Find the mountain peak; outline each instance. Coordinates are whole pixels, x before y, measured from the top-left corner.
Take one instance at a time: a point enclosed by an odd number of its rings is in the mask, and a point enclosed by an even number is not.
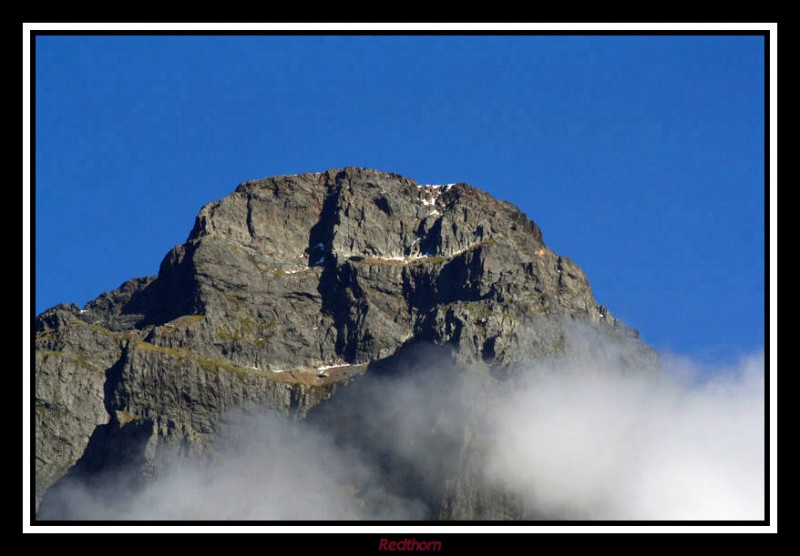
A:
[[[467,184],[422,185],[400,175],[363,168],[350,167],[320,172],[270,177],[241,183],[231,195],[202,207],[187,241],[173,248],[164,258],[157,277],[134,279],[90,302],[84,310],[60,305],[37,317],[37,407],[45,408],[37,425],[37,491],[40,495],[84,454],[103,452],[108,459],[131,431],[132,422],[152,446],[206,453],[222,417],[234,408],[265,407],[300,416],[358,375],[388,364],[404,349],[421,342],[450,348],[457,363],[495,374],[525,359],[545,358],[563,350],[568,323],[578,321],[623,337],[635,334],[596,303],[587,279],[576,264],[545,246],[540,228],[515,206]],[[108,427],[101,448],[86,446],[98,426]],[[152,456],[143,456],[149,465],[157,465]]]

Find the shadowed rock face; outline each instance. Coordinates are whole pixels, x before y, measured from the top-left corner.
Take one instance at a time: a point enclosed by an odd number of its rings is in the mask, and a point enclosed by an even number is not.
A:
[[[65,476],[85,476],[135,461],[144,478],[172,456],[198,457],[212,453],[221,418],[232,410],[275,410],[289,417],[305,417],[309,410],[342,388],[342,400],[354,377],[391,363],[401,350],[418,343],[448,346],[456,363],[495,381],[518,362],[555,355],[564,350],[566,322],[578,321],[609,334],[632,337],[637,335],[596,303],[585,275],[573,262],[546,247],[540,229],[515,207],[468,185],[423,186],[397,175],[359,167],[244,182],[228,197],[203,207],[186,242],[168,252],[156,277],[133,279],[89,303],[83,311],[73,305],[58,305],[36,318],[36,507],[51,485]],[[459,475],[445,478],[441,518],[505,518],[517,516],[505,493],[484,491],[464,460]]]

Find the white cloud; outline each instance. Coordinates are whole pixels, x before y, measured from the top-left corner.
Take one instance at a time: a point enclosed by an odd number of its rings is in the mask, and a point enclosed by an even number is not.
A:
[[[490,485],[500,485],[524,502],[526,517],[560,519],[763,519],[764,460],[763,353],[744,358],[736,365],[716,370],[676,357],[665,357],[660,368],[629,344],[578,331],[569,340],[566,358],[528,365],[503,382],[453,368],[449,358],[435,351],[415,351],[396,373],[368,373],[363,379],[339,390],[331,403],[306,422],[294,424],[273,416],[247,417],[225,427],[220,451],[210,462],[175,462],[144,488],[130,494],[110,475],[99,488],[63,483],[60,497],[71,517],[107,519],[419,519],[436,517],[443,482],[461,467],[465,437],[483,455],[469,462]]]
[[[687,379],[686,367],[676,368],[668,360],[663,374],[627,372],[579,354],[569,361],[534,370],[527,374],[508,402],[493,415],[494,441],[488,465],[489,475],[524,496],[529,507],[555,515],[599,519],[763,519],[764,463],[763,354],[748,357],[737,367],[706,383]]]

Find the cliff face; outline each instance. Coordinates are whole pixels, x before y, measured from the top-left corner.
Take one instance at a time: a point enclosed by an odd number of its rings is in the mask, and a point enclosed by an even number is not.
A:
[[[319,413],[337,411],[373,372],[390,367],[404,353],[420,343],[446,347],[457,367],[470,370],[488,383],[500,381],[521,361],[557,355],[565,349],[565,325],[578,321],[605,334],[634,338],[635,334],[595,301],[584,273],[573,262],[547,248],[538,227],[512,205],[468,185],[421,186],[401,176],[366,169],[350,168],[319,173],[277,177],[243,183],[228,197],[203,207],[186,242],[166,254],[157,277],[132,279],[84,307],[59,305],[36,318],[36,490],[38,507],[50,486],[65,477],[85,477],[122,466],[138,469],[136,480],[145,480],[172,457],[200,457],[212,453],[221,418],[233,410],[275,410],[290,418],[303,418],[324,400]],[[505,493],[487,489],[472,475],[471,434],[467,434],[453,473],[439,477],[437,516],[456,519],[520,517]]]

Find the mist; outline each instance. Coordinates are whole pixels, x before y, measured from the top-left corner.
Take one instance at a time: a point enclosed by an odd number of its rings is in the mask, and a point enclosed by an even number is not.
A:
[[[640,356],[639,345],[574,329],[563,357],[516,366],[501,381],[481,369],[456,367],[447,349],[419,346],[406,350],[390,368],[377,368],[342,389],[298,423],[273,414],[236,414],[226,417],[215,456],[205,461],[174,460],[141,487],[123,487],[120,477],[130,469],[109,473],[91,482],[67,480],[58,485],[37,516],[41,519],[359,520],[471,519],[469,497],[475,488],[505,493],[516,509],[514,515],[492,516],[517,519],[694,520],[763,519],[764,512],[764,353],[745,356],[736,364],[714,369],[674,356],[651,361]]]
[[[764,519],[764,362],[763,353],[745,357],[735,367],[720,369],[709,380],[697,375],[697,367],[684,360],[666,359],[660,373],[631,373],[577,355],[567,362],[542,366],[524,377],[508,401],[493,414],[493,448],[487,466],[488,474],[525,497],[528,506],[555,517],[583,519],[667,520]]]
[[[131,485],[126,476],[138,471],[124,468],[103,474],[89,482],[73,479],[59,485],[48,505],[43,504],[39,519],[155,520],[337,520],[421,518],[424,510],[414,499],[401,499],[383,491],[379,479],[369,464],[344,448],[336,448],[328,437],[301,422],[291,422],[276,414],[265,413],[256,415],[234,414],[226,419],[218,453],[204,461],[176,459],[143,486]]]

